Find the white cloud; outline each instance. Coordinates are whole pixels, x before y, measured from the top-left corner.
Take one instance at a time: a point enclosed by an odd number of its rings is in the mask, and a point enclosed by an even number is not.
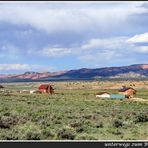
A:
[[[131,49],[134,51],[136,51],[140,53],[148,53],[148,46],[146,45],[144,45],[144,43],[148,43],[148,32],[146,32],[142,34],[138,34],[134,36],[129,38],[129,39],[126,40],[126,43],[130,46],[128,47],[133,47]]]
[[[46,47],[42,49],[38,50],[32,49],[34,50],[28,50],[29,55],[30,54],[34,54],[43,57],[50,57],[54,58],[61,57],[70,56],[74,55],[78,57],[78,59],[85,61],[91,61],[92,59],[96,61],[97,58],[104,60],[102,59],[110,60],[115,58],[119,58],[123,55],[130,52],[131,53],[136,51],[141,52],[147,52],[147,46],[138,46],[130,42],[128,42],[126,41],[130,38],[125,36],[126,37],[119,36],[121,37],[105,38],[102,39],[100,38],[91,39],[84,43],[76,47],[68,47],[70,48],[59,46],[61,45],[56,45],[52,47],[49,47],[49,45]]]
[[[102,62],[102,64],[110,61],[114,59],[115,61],[116,58],[120,58],[121,57],[120,53],[119,53],[115,51],[109,50],[105,50],[107,51],[99,52],[99,51],[96,53],[89,54],[83,55],[82,55],[78,58],[84,62],[89,62],[90,64],[90,61],[93,65],[94,63],[97,64],[101,64]]]
[[[113,54],[114,50],[119,50],[125,46],[125,39],[126,41],[127,37],[117,37],[115,38],[110,38],[102,39],[98,38],[94,39],[91,39],[79,46],[75,47],[73,47],[65,48],[59,45],[56,45],[52,47],[49,47],[49,45],[46,47],[42,49],[38,50],[32,49],[28,50],[28,54],[32,55],[33,54],[44,57],[52,57],[54,58],[59,57],[63,57],[67,56],[76,55],[77,57],[82,56],[83,58],[81,59],[85,59],[90,56],[87,55],[92,53],[95,54],[97,52],[101,52],[101,55],[106,56],[106,58],[108,58]],[[83,57],[83,55],[85,56],[87,57]],[[113,53],[112,51],[113,49]]]
[[[137,46],[139,47],[135,47],[135,50],[142,53],[148,53],[148,46]]]
[[[35,55],[39,57],[50,57],[54,58],[61,57],[73,54],[72,49],[74,48],[69,48],[59,47],[59,45],[56,45],[52,47],[49,47],[49,44],[48,46],[42,49],[31,49],[27,50],[27,54],[31,55]]]
[[[88,5],[82,3],[77,5],[62,3],[51,4],[47,2],[41,4],[32,3],[31,5],[27,2],[24,4],[0,4],[0,22],[1,28],[9,28],[7,29],[1,30],[0,53],[0,58],[10,63],[26,63],[30,62],[34,63],[40,59],[43,59],[42,63],[49,63],[48,59],[52,57],[58,61],[62,57],[67,57],[65,61],[71,57],[81,60],[76,62],[85,61],[89,63],[96,64],[104,62],[104,60],[112,62],[118,60],[119,64],[121,59],[127,61],[133,57],[128,56],[131,55],[135,58],[140,54],[145,56],[148,51],[148,47],[142,43],[148,42],[148,33],[146,31],[147,21],[146,19],[148,10],[147,7],[140,7],[141,3],[127,3],[124,5],[121,3],[114,3],[111,5],[107,3],[101,4],[91,4],[91,1]],[[15,70],[28,70],[37,69],[35,70],[50,68],[50,67],[36,65],[17,65],[1,65],[1,69],[7,71],[12,68]],[[134,37],[127,37],[132,34],[136,34]],[[146,32],[141,35],[136,32]],[[141,22],[140,25],[135,22]],[[57,46],[53,44],[62,44]],[[16,24],[19,26],[12,25],[10,24]],[[71,60],[66,64],[70,64]],[[143,22],[139,21],[143,19]]]
[[[30,56],[35,55],[34,58],[36,55],[36,58],[41,57],[46,57],[46,58],[50,57],[55,58],[69,56],[75,56],[79,59],[83,61],[90,61],[95,59],[95,61],[97,61],[96,59],[98,58],[103,60],[103,58],[107,60],[110,60],[116,58],[120,58],[120,56],[125,54],[125,52],[135,52],[135,51],[144,53],[148,51],[148,47],[146,46],[138,46],[134,44],[134,43],[127,41],[135,37],[122,36],[118,36],[120,37],[104,38],[93,38],[85,42],[80,45],[73,47],[74,46],[68,47],[63,47],[60,45],[48,45],[42,49],[28,49],[25,51],[24,52],[25,55],[29,55]],[[19,56],[19,50],[17,47],[9,46],[2,46],[0,50],[1,50],[1,52],[0,57],[4,57],[4,55],[8,58],[7,56]],[[141,35],[136,35],[139,36]]]
[[[71,54],[71,49],[67,48],[62,48],[58,47],[60,48],[45,48],[41,50],[40,49],[37,53],[40,55],[47,57],[54,57],[65,56]]]
[[[29,65],[25,64],[0,64],[0,70],[29,70],[31,67]]]
[[[115,65],[119,63],[123,63],[124,66],[126,62],[128,65],[128,62],[132,64],[132,60],[135,63],[139,62],[137,58],[138,56],[138,52],[143,54],[148,52],[148,46],[142,46],[131,43],[133,42],[128,42],[126,41],[130,39],[127,35],[127,37],[118,37],[101,39],[101,38],[96,39],[92,39],[87,42],[81,46],[81,50],[83,51],[83,54],[79,55],[79,59],[85,63],[87,63],[90,65],[88,66],[96,65],[94,66],[100,65],[98,66],[109,65]]]
[[[148,32],[145,32],[147,33],[135,35],[134,37],[128,39],[127,42],[136,43],[144,43],[148,42]]]
[[[108,64],[123,63],[126,61],[127,65],[129,61],[131,64],[133,60],[134,61],[138,61],[136,59],[135,53],[138,54],[135,52],[147,53],[148,51],[148,47],[146,46],[140,46],[126,41],[131,38],[124,36],[126,37],[118,36],[120,37],[106,38],[99,38],[91,39],[84,43],[75,47],[63,47],[59,45],[52,46],[50,45],[44,48],[39,50],[35,49],[30,50],[28,49],[26,54],[33,55],[37,58],[40,57],[46,57],[46,58],[50,57],[55,58],[55,59],[59,57],[72,56],[76,58],[76,60],[80,60],[78,61],[86,64],[87,62],[89,66],[103,66]],[[41,65],[17,64],[0,64],[0,72],[19,71],[47,71],[52,70],[55,68],[53,67]],[[2,49],[1,47],[1,52],[3,49],[3,53],[7,49],[4,45]],[[132,57],[128,56],[132,54]]]
[[[23,72],[28,71],[33,71],[31,70],[36,71],[47,71],[52,70],[55,68],[53,67],[42,65],[36,65],[22,64],[0,64],[0,72],[4,73],[7,72],[12,71],[10,72],[15,71],[25,71]]]
[[[99,7],[99,2],[97,7],[92,6],[90,7],[86,5],[80,4],[83,7],[73,7],[71,4],[70,6],[65,8],[63,3],[60,8],[60,5],[52,5],[52,7],[48,7],[50,4],[46,7],[47,3],[44,4],[40,7],[37,7],[40,5],[34,4],[30,5],[30,6],[26,4],[6,4],[0,5],[0,21],[4,21],[9,22],[15,24],[21,24],[30,25],[35,28],[41,30],[39,29],[49,32],[49,33],[61,31],[68,31],[75,32],[79,33],[87,31],[95,31],[100,30],[109,31],[111,27],[112,28],[116,29],[117,27],[121,27],[121,23],[122,25],[127,23],[127,19],[129,15],[142,13],[147,12],[147,9],[143,7],[137,7],[137,3],[132,5],[130,4],[125,7],[117,7],[116,5],[111,7],[112,8],[106,7]],[[138,4],[141,5],[141,3]]]
[[[86,63],[90,64],[88,65],[99,66],[97,65],[102,66],[108,63],[114,63],[112,62],[117,61],[122,58],[123,54],[127,47],[128,45],[124,42],[126,41],[128,37],[115,37],[111,38],[106,38],[102,39],[100,38],[92,39],[88,41],[84,44],[81,46],[80,50],[82,51],[78,58],[80,60],[85,63]],[[124,52],[123,50],[124,48]]]
[[[127,40],[127,37],[126,37],[117,37],[115,38],[98,39],[92,39],[90,40],[85,44],[80,47],[83,49],[98,48],[112,49],[117,48],[121,48],[121,47],[124,43],[126,38]]]

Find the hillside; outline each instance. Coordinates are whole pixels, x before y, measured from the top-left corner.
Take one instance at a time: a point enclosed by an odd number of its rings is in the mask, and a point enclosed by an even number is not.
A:
[[[74,70],[65,71],[53,72],[40,73],[38,72],[25,72],[24,74],[14,75],[0,75],[0,81],[33,81],[44,80],[48,80],[71,79],[75,80],[76,79],[88,79],[107,78],[111,78],[109,79],[116,78],[148,78],[148,64],[136,64],[134,65],[118,67],[107,67],[103,68],[89,69],[85,68]]]

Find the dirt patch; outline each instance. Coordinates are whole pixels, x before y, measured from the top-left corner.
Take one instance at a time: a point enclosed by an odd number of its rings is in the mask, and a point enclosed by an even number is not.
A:
[[[140,98],[132,98],[130,99],[129,100],[129,101],[133,101],[142,102],[147,102],[148,104],[148,100]]]

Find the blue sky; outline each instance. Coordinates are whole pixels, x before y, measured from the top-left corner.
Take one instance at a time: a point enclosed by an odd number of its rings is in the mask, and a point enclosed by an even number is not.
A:
[[[90,2],[85,2],[0,2],[0,74],[21,73],[28,71],[36,71],[41,72],[50,71],[48,72],[84,68],[95,68],[117,66],[122,66],[126,65],[148,63],[148,2]]]

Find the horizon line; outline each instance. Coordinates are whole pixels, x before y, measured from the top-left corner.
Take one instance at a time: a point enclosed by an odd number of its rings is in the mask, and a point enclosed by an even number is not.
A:
[[[15,75],[24,74],[28,72],[36,73],[40,73],[38,74],[43,73],[53,73],[65,71],[79,70],[84,69],[96,69],[109,68],[114,68],[125,67],[130,66],[143,65],[148,65],[148,64],[140,64],[139,63],[135,64],[126,65],[118,66],[105,66],[97,68],[98,67],[94,68],[88,68],[84,67],[76,69],[60,70],[58,71],[49,72],[51,71],[46,71],[42,72],[38,71],[28,71],[20,73],[13,73],[7,74],[9,73],[5,74],[1,74],[0,72],[0,75]]]

